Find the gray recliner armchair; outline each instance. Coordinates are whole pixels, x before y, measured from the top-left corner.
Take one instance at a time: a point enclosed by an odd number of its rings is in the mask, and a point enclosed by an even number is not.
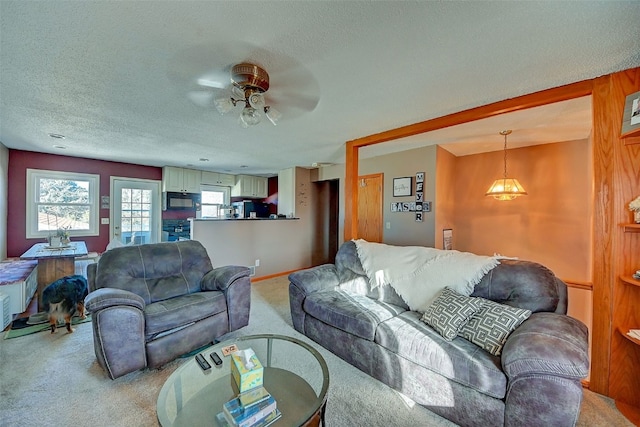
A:
[[[104,253],[97,264],[89,265],[87,273],[90,292],[85,301],[86,308],[92,316],[94,348],[98,362],[112,379],[146,367],[155,368],[204,345],[227,333],[248,325],[250,309],[250,291],[249,268],[239,266],[225,266],[214,269],[204,247],[197,241],[181,241],[115,248]]]

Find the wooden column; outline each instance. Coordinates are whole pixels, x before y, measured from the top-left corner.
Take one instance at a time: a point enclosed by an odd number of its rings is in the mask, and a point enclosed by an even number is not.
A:
[[[624,412],[631,419],[639,414],[640,402],[640,346],[624,337],[629,327],[640,328],[640,287],[626,284],[619,277],[628,276],[640,267],[640,233],[625,232],[624,223],[631,223],[631,213],[627,208],[628,203],[640,194],[640,144],[625,144],[626,140],[620,137],[623,112],[626,96],[640,90],[640,67],[598,78],[594,81],[593,98],[594,217],[593,234],[593,340],[590,390],[613,397],[632,409]]]

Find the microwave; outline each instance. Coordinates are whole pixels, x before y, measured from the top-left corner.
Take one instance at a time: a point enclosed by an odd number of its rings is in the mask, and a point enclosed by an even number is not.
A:
[[[200,194],[193,193],[165,192],[163,200],[163,210],[184,210],[199,211],[201,208],[201,201]]]

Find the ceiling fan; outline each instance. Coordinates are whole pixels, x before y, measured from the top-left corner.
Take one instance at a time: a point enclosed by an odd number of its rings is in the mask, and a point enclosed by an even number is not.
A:
[[[301,112],[313,111],[319,101],[317,84],[310,73],[297,69],[285,69],[277,74],[278,78],[278,88],[266,95],[270,88],[270,75],[263,67],[249,61],[244,61],[226,68],[229,77],[221,77],[219,73],[211,73],[196,80],[201,89],[189,93],[189,98],[198,105],[206,107],[213,105],[222,116],[239,106],[243,107],[238,119],[239,124],[245,128],[259,124],[265,116],[274,126],[283,117],[294,117]]]
[[[220,114],[226,114],[239,104],[243,105],[243,109],[239,117],[239,123],[245,128],[256,125],[261,122],[262,112],[274,126],[282,116],[281,113],[270,105],[266,105],[264,95],[269,89],[269,75],[266,70],[257,65],[245,62],[232,66],[230,75],[231,87],[231,96],[223,96],[214,99],[214,105]],[[206,83],[200,79],[199,84]]]

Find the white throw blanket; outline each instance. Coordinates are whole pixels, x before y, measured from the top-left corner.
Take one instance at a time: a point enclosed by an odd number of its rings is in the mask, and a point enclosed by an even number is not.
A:
[[[369,242],[360,239],[355,241],[359,258],[372,287],[388,284],[398,293],[413,311],[424,312],[433,301],[440,290],[448,287],[464,295],[470,295],[473,291],[475,286],[485,274],[499,264],[497,257],[480,256],[471,253],[414,246],[403,247]]]

